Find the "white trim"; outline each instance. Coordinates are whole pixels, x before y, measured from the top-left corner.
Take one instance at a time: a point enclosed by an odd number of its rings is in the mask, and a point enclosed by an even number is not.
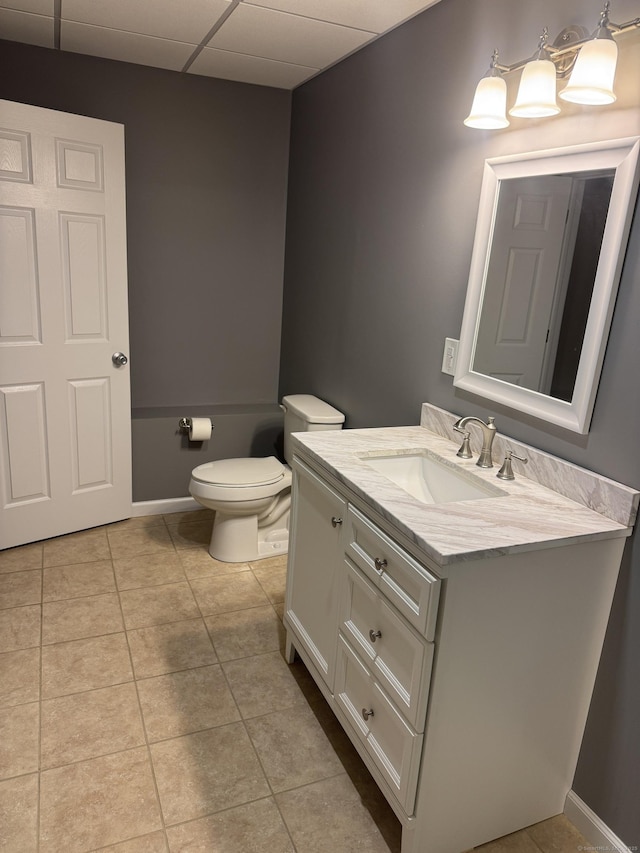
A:
[[[565,801],[564,814],[585,837],[591,842],[592,846],[581,848],[586,853],[631,853],[631,849],[615,835],[615,834],[590,808],[574,791],[570,789]]]
[[[149,501],[134,502],[132,505],[132,517],[139,517],[149,515],[191,511],[201,509],[201,505],[196,502],[192,497],[177,498]]]

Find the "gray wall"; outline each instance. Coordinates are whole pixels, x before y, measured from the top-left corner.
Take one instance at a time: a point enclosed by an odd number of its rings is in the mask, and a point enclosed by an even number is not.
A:
[[[538,121],[513,120],[511,128],[497,133],[470,130],[463,126],[477,80],[486,70],[494,46],[507,64],[532,54],[543,25],[554,35],[573,22],[594,29],[600,7],[577,0],[540,0],[530,3],[501,0],[444,0],[418,17],[294,92],[293,100],[280,392],[314,392],[346,413],[348,427],[418,423],[420,402],[427,401],[461,414],[495,414],[500,431],[640,489],[640,402],[637,373],[640,357],[640,218],[636,213],[590,434],[580,437],[457,392],[440,369],[445,336],[459,336],[484,159],[491,156],[640,133],[640,33],[623,36],[617,81],[618,102],[602,111],[567,105],[559,117]],[[628,545],[574,786],[577,793],[630,845],[640,843],[640,605],[640,547],[635,538]],[[614,20],[623,22],[639,14],[636,0],[617,0]]]
[[[217,431],[208,448],[208,459],[242,455],[261,428],[254,406],[265,406],[265,429],[271,425],[278,384],[290,106],[290,92],[172,72],[0,41],[0,94],[2,98],[122,123],[125,127],[130,328],[130,364],[132,389],[134,458],[144,452],[145,466],[134,461],[134,500],[186,496],[192,456],[175,435],[172,406],[188,417],[199,407],[236,406],[238,432]],[[163,409],[172,433],[160,434],[164,426],[148,416],[149,409]],[[175,476],[161,483],[155,472],[165,462]]]

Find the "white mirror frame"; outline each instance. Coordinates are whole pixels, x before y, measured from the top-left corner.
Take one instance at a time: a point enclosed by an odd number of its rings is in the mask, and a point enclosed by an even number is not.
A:
[[[638,167],[640,136],[493,158],[485,161],[478,216],[454,382],[454,386],[573,431],[585,434],[588,430],[593,410],[638,188]],[[572,401],[568,402],[473,371],[472,366],[482,305],[501,180],[539,175],[581,172],[615,168],[615,175]]]

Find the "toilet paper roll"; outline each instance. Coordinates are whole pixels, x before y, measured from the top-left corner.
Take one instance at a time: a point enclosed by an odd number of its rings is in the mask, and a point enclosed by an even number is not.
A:
[[[210,418],[196,418],[191,418],[191,424],[189,428],[189,441],[203,441],[207,440],[211,437],[212,425]]]

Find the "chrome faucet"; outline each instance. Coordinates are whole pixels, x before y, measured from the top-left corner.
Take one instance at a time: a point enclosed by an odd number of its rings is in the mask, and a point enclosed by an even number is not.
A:
[[[476,464],[480,467],[487,468],[493,467],[492,456],[492,446],[497,430],[494,421],[494,417],[489,417],[487,424],[479,418],[474,416],[467,416],[459,419],[453,426],[454,430],[459,431],[463,431],[467,423],[475,423],[480,427],[483,437],[483,445],[478,459]],[[458,455],[462,455],[460,451]]]

